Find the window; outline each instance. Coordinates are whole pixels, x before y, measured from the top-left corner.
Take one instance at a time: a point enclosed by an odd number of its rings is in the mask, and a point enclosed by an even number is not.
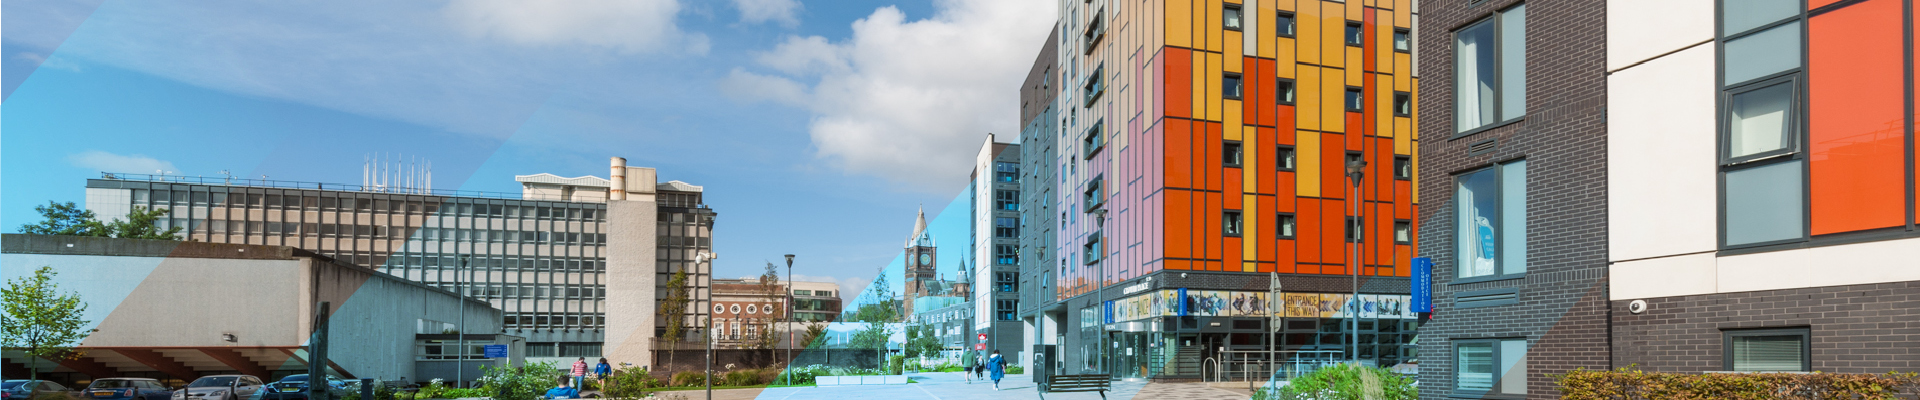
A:
[[[995,272],[995,290],[1001,292],[1017,292],[1018,282],[1018,272]]]
[[[1520,4],[1497,13],[1486,20],[1455,32],[1456,101],[1455,108],[1457,132],[1464,132],[1521,117],[1525,111],[1525,4]]]
[[[1000,210],[1019,211],[1019,203],[1018,201],[1019,191],[1001,190],[995,192],[995,208]]]
[[[1103,132],[1104,119],[1093,124],[1084,134],[1082,141],[1082,159],[1090,159],[1104,147],[1105,143]]]
[[[1278,82],[1276,100],[1277,104],[1286,105],[1291,105],[1295,104],[1295,82],[1291,79],[1279,79]]]
[[[1087,82],[1083,87],[1084,98],[1083,103],[1083,107],[1090,108],[1094,106],[1094,102],[1104,93],[1105,88],[1103,76],[1103,66],[1095,69],[1087,78]]]
[[[1242,30],[1242,24],[1241,7],[1237,5],[1226,5],[1223,15],[1225,21],[1223,21],[1225,29],[1237,31]]]
[[[1411,244],[1411,239],[1412,235],[1411,228],[1411,221],[1405,220],[1396,220],[1394,227],[1394,238],[1396,244]]]
[[[1083,253],[1082,257],[1085,264],[1093,264],[1098,262],[1103,254],[1101,243],[1101,236],[1099,232],[1095,232],[1094,234],[1090,235],[1085,245],[1083,245]]]
[[[1007,162],[995,162],[995,180],[1005,182],[1013,182],[1017,181],[1019,172],[1019,164]]]
[[[1724,354],[1726,370],[1731,371],[1775,372],[1780,371],[1811,371],[1810,358],[1809,330],[1805,328],[1785,329],[1733,330],[1724,332],[1726,337]]]
[[[1801,11],[1797,4],[1781,1],[1761,1],[1734,7],[1722,7],[1720,40],[1723,55],[1719,70],[1722,77],[1719,113],[1719,164],[1721,184],[1721,247],[1745,247],[1803,240],[1807,237],[1805,181],[1806,152],[1800,151],[1804,141],[1803,44]]]
[[[1410,156],[1394,156],[1394,178],[1398,180],[1411,180],[1414,172],[1412,162]]]
[[[1411,47],[1411,34],[1409,29],[1405,28],[1395,28],[1393,35],[1393,49],[1397,52],[1410,53]]]
[[[995,219],[995,225],[994,236],[998,238],[1016,238],[1019,236],[1018,231],[1018,223],[1016,218],[1008,217],[999,217]]]
[[[1242,214],[1240,210],[1225,210],[1222,222],[1223,230],[1223,235],[1231,237],[1238,237],[1242,236]]]
[[[1345,43],[1349,46],[1364,46],[1364,30],[1361,22],[1351,21],[1346,22],[1345,39]]]
[[[1527,368],[1526,361],[1527,344],[1525,339],[1478,339],[1474,340],[1456,339],[1454,343],[1457,362],[1455,372],[1457,394],[1490,395],[1526,395]]]
[[[1295,237],[1297,231],[1296,222],[1296,216],[1291,213],[1279,213],[1276,225],[1278,229],[1278,237],[1281,239],[1291,239]]]
[[[1016,320],[1016,316],[1017,300],[1009,299],[1001,299],[995,301],[995,317],[997,320],[1008,321]]]
[[[1364,95],[1361,88],[1353,87],[1349,87],[1346,91],[1345,101],[1346,105],[1346,111],[1353,112],[1360,112],[1364,110]]]
[[[1278,147],[1276,151],[1277,159],[1277,169],[1281,171],[1295,171],[1297,160],[1294,146],[1283,145]]]
[[[1238,168],[1242,166],[1242,153],[1241,142],[1237,141],[1225,141],[1222,146],[1223,164],[1225,167]]]
[[[994,249],[995,263],[999,265],[1014,265],[1018,263],[1018,247],[1015,245],[995,245]]]
[[[1411,99],[1411,94],[1407,92],[1395,92],[1393,100],[1393,112],[1395,116],[1404,117],[1410,117],[1413,105]]]
[[[1275,23],[1278,36],[1291,38],[1295,36],[1296,23],[1295,22],[1295,16],[1292,12],[1278,12]]]
[[[1526,271],[1526,160],[1519,160],[1463,174],[1456,177],[1455,210],[1456,230],[1457,268],[1460,278],[1495,277],[1516,277]]]
[[[1347,242],[1352,243],[1364,243],[1364,233],[1365,229],[1364,217],[1358,217],[1350,216],[1346,218],[1345,231]]]
[[[1235,73],[1226,73],[1223,79],[1223,96],[1227,99],[1242,99],[1243,95],[1242,75]]]
[[[1088,182],[1088,187],[1083,194],[1083,203],[1085,203],[1085,208],[1086,212],[1092,212],[1103,205],[1105,198],[1104,193],[1101,189],[1103,178],[1096,178]]]

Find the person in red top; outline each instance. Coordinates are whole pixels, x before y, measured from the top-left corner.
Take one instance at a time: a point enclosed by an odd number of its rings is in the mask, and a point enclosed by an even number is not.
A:
[[[572,366],[570,375],[573,380],[573,388],[580,388],[583,383],[584,377],[587,371],[588,365],[585,361],[584,357],[580,357]]]

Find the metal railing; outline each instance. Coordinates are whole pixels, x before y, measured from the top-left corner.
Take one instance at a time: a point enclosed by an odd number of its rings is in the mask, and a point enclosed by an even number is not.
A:
[[[557,196],[542,196],[520,193],[418,188],[390,186],[370,186],[364,185],[250,178],[227,176],[215,177],[101,172],[101,178],[109,180],[157,182],[223,186],[289,189],[298,189],[387,194],[520,200],[585,203],[604,203],[605,199],[597,200],[570,200]]]

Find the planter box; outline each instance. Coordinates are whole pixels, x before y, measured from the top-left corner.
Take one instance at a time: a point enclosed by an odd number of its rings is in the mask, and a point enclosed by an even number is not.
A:
[[[820,376],[815,378],[817,386],[865,385],[902,385],[908,383],[908,378],[904,375],[885,375],[883,376]]]

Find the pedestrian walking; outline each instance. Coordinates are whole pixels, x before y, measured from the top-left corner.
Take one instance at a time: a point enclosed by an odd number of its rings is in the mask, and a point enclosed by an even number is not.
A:
[[[584,357],[579,357],[576,362],[572,365],[570,376],[573,381],[573,387],[576,388],[580,387],[583,383],[584,377],[588,370],[588,365],[586,362]]]
[[[988,369],[996,391],[1000,389],[999,382],[1004,378],[1006,362],[998,350],[994,350],[989,358],[985,362],[985,368]]]
[[[604,358],[599,358],[599,363],[594,367],[593,372],[597,379],[596,389],[606,391],[606,381],[612,372],[612,368],[607,359],[603,357]]]
[[[568,378],[563,377],[557,380],[558,386],[547,391],[543,398],[548,399],[575,399],[579,398],[579,393],[578,389],[569,386]]]
[[[972,349],[966,349],[961,356],[963,371],[963,376],[967,379],[967,383],[971,383],[975,375],[978,364],[977,354]]]

